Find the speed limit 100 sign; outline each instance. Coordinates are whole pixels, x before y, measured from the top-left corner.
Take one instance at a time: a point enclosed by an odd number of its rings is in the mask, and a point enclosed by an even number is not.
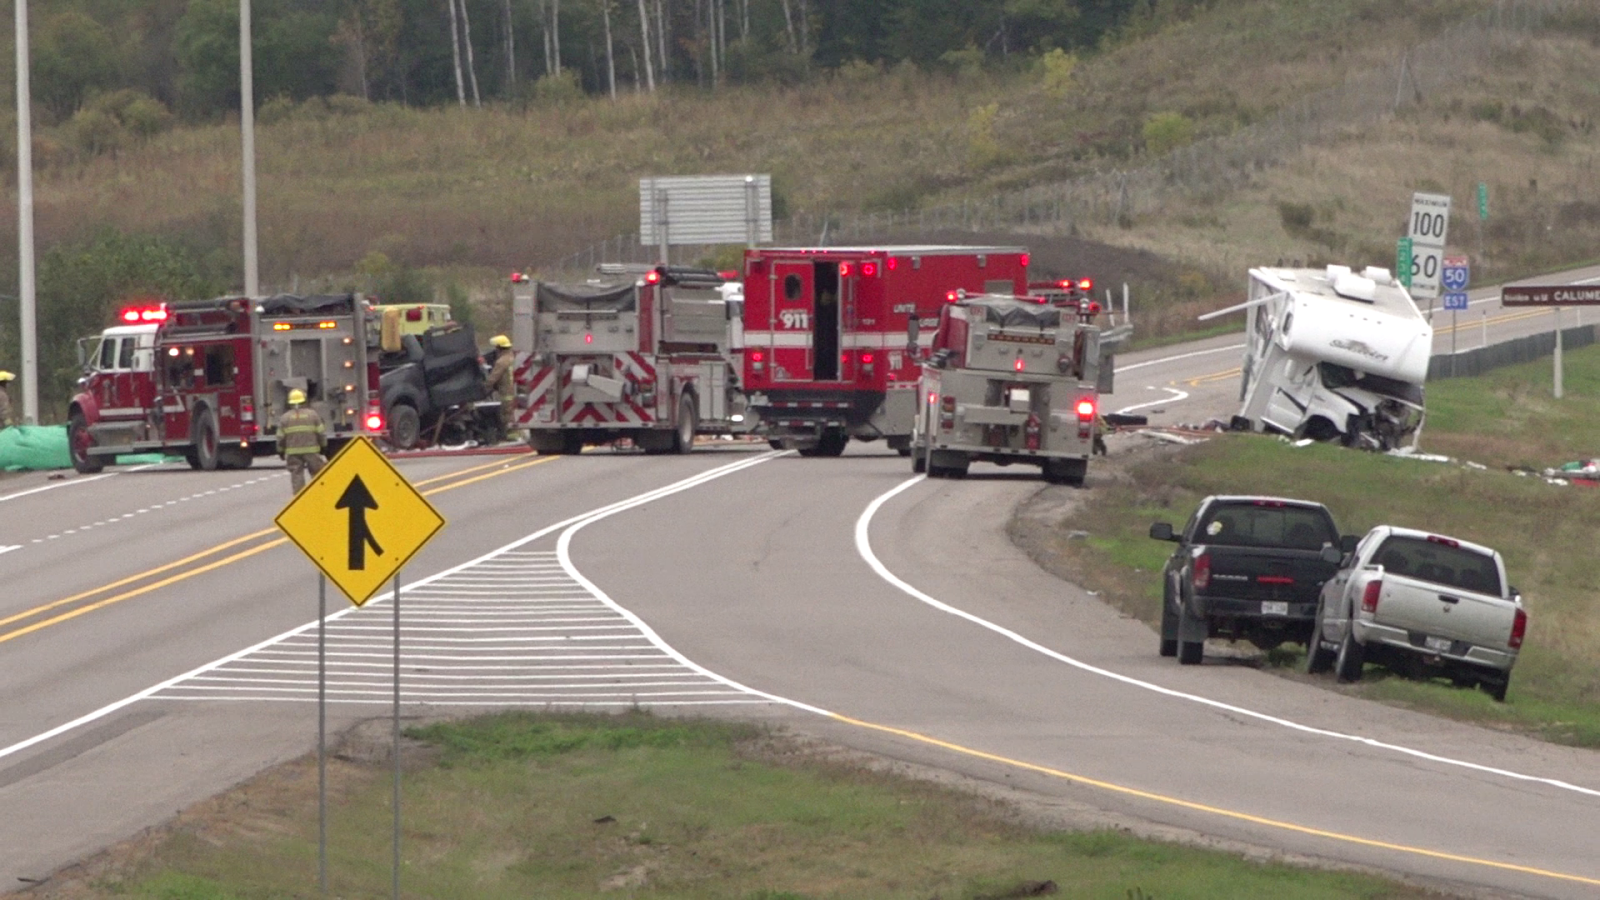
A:
[[[1416,297],[1433,298],[1439,295],[1442,260],[1447,238],[1451,200],[1450,195],[1414,193],[1408,229],[1413,245],[1411,292]]]

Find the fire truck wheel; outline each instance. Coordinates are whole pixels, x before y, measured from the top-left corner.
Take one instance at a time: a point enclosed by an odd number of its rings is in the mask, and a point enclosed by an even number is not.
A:
[[[926,451],[923,447],[914,447],[909,450],[912,460],[912,469],[915,474],[924,474],[927,470],[927,462]]]
[[[219,434],[215,416],[209,408],[201,408],[197,414],[192,428],[193,450],[189,458],[190,465],[197,470],[213,471],[217,468],[219,460]]]
[[[68,427],[69,447],[71,459],[75,470],[84,474],[94,474],[103,470],[105,464],[97,458],[90,456],[87,451],[92,444],[92,437],[87,427],[86,420],[81,412],[74,412],[70,418]]]
[[[411,450],[419,444],[421,426],[419,414],[415,407],[405,403],[397,403],[390,408],[387,418],[389,426],[389,443],[397,450]]]
[[[833,430],[827,430],[820,436],[817,446],[817,455],[827,457],[838,457],[842,454],[849,440],[848,435],[841,431]]]
[[[218,456],[219,468],[234,470],[248,469],[253,463],[253,455],[249,450],[238,447],[229,447],[221,450]]]
[[[785,449],[783,442],[777,439],[769,439],[768,442],[770,448],[774,450],[781,450]]]
[[[680,396],[677,423],[673,441],[673,453],[686,454],[692,452],[694,444],[694,438],[697,428],[697,415],[695,398],[693,394],[685,392]]]

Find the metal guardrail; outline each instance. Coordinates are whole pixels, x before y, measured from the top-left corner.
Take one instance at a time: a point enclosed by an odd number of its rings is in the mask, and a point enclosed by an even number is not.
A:
[[[1437,354],[1430,358],[1427,380],[1432,381],[1458,377],[1472,377],[1506,366],[1530,362],[1552,356],[1555,348],[1555,334],[1553,330],[1450,354]],[[1596,325],[1584,325],[1561,329],[1563,351],[1576,349],[1596,343]]]

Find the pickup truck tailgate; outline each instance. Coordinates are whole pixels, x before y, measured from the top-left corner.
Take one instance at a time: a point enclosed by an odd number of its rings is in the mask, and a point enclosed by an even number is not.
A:
[[[1262,547],[1233,547],[1210,545],[1205,548],[1209,558],[1213,590],[1241,600],[1282,601],[1316,603],[1321,586],[1333,575],[1337,566],[1322,560],[1315,551]]]
[[[1419,634],[1504,647],[1509,637],[1515,614],[1515,605],[1509,600],[1408,577],[1384,573],[1375,620],[1380,623]]]

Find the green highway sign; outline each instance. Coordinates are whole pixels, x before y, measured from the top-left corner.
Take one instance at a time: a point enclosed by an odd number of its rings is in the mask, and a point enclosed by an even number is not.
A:
[[[1413,259],[1412,239],[1408,236],[1397,239],[1396,273],[1402,285],[1411,288],[1411,282]]]
[[[1489,212],[1489,201],[1488,186],[1484,181],[1477,184],[1477,193],[1478,209],[1480,220],[1487,220]]]

